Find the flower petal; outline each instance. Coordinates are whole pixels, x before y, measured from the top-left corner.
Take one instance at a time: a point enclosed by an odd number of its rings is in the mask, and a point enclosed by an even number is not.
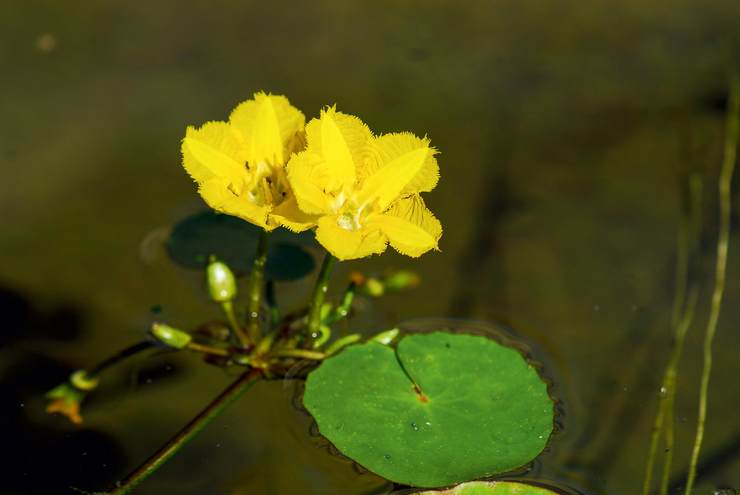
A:
[[[364,155],[368,141],[372,138],[372,134],[368,127],[357,117],[336,111],[336,107],[330,107],[321,111],[320,118],[312,119],[306,127],[307,141],[309,150],[321,156],[325,161],[331,179],[328,185],[330,190],[349,187],[353,185],[356,175],[356,169],[364,161]]]
[[[420,196],[416,195],[397,201],[386,214],[374,215],[370,220],[371,224],[379,227],[388,238],[392,247],[402,254],[413,257],[417,257],[431,249],[438,249],[438,242],[442,233],[441,224],[426,207]]]
[[[252,203],[245,198],[237,195],[229,188],[229,183],[222,179],[214,178],[201,184],[199,191],[206,203],[215,210],[234,216],[241,218],[268,231],[272,230],[276,227],[267,224],[267,216],[270,210],[269,206],[258,206]]]
[[[321,214],[329,211],[329,204],[328,199],[324,191],[329,181],[329,175],[322,157],[308,150],[292,156],[287,166],[288,180],[293,191],[299,208],[306,214]]]
[[[198,129],[188,126],[181,148],[184,168],[193,179],[200,183],[213,178],[222,178],[236,187],[241,188],[247,173],[244,163],[245,159],[238,139],[229,124],[224,122],[208,122]]]
[[[368,148],[368,158],[362,168],[358,172],[358,179],[362,181],[381,168],[385,164],[413,150],[426,147],[431,150],[419,171],[401,192],[402,197],[410,194],[432,191],[437,184],[439,177],[439,166],[434,156],[438,151],[434,148],[429,146],[429,138],[419,138],[410,132],[384,134],[372,140]]]
[[[371,204],[377,202],[377,206],[381,211],[386,209],[401,193],[417,175],[424,165],[428,157],[433,154],[433,150],[424,145],[404,152],[385,164],[365,179],[361,189],[358,194],[357,200],[360,205]]]
[[[316,234],[316,240],[334,256],[341,260],[355,259],[381,253],[386,249],[387,239],[378,228],[367,228],[351,231],[339,227],[336,216],[324,216],[319,219]]]
[[[302,112],[291,105],[286,97],[259,92],[255,94],[253,98],[244,102],[237,106],[230,116],[230,122],[244,141],[247,161],[250,166],[256,166],[259,162],[264,161],[275,166],[281,166],[285,164],[292,152],[297,151],[296,147],[302,141],[296,137],[304,130],[305,117]]]
[[[296,233],[305,231],[315,226],[318,218],[314,215],[307,214],[298,208],[297,202],[294,196],[290,197],[272,210],[268,219],[268,223],[276,225],[281,225]]]

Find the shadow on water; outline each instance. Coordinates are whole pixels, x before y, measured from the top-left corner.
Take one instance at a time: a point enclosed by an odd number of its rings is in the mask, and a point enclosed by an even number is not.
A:
[[[514,125],[496,139],[496,143],[488,145],[496,150],[494,155],[499,159],[490,165],[488,173],[483,179],[487,186],[480,197],[476,210],[477,214],[473,221],[475,226],[471,239],[467,243],[459,262],[459,282],[453,293],[449,308],[449,315],[457,317],[469,317],[478,305],[478,298],[482,295],[480,289],[483,281],[491,276],[490,272],[480,269],[494,259],[500,257],[505,246],[499,239],[501,225],[508,215],[520,208],[521,204],[514,193],[509,175],[509,166],[516,142]],[[493,294],[487,294],[487,304],[503,312],[507,305],[505,299],[490,300]],[[502,269],[494,270],[495,283],[505,286],[505,273]],[[505,298],[503,294],[497,291],[498,298]]]
[[[127,465],[121,446],[113,437],[90,427],[70,425],[66,419],[59,416],[46,416],[43,412],[43,397],[47,391],[66,380],[75,367],[32,349],[38,344],[63,343],[78,340],[83,332],[83,315],[79,308],[61,304],[47,311],[40,311],[28,297],[12,289],[0,288],[0,312],[3,316],[4,324],[0,337],[4,350],[12,345],[15,350],[12,355],[3,355],[3,373],[0,382],[3,404],[3,419],[0,431],[3,441],[3,474],[0,478],[0,493],[49,494],[79,493],[79,490],[91,490],[110,485]],[[159,361],[131,370],[132,380],[107,385],[105,393],[91,400],[92,407],[131,387],[175,376],[178,370],[170,363]]]
[[[0,478],[0,492],[51,494],[78,493],[72,488],[87,489],[97,488],[112,481],[112,474],[123,466],[124,457],[120,447],[113,437],[90,428],[78,428],[67,424],[65,419],[39,417],[40,400],[49,389],[64,381],[73,369],[67,364],[34,352],[17,351],[30,341],[47,340],[62,342],[77,339],[82,332],[82,314],[77,308],[61,305],[46,313],[39,312],[27,297],[3,287],[0,291],[0,308],[5,324],[0,336],[3,347],[15,343],[16,350],[0,381],[4,406],[1,433],[3,440],[3,474]]]

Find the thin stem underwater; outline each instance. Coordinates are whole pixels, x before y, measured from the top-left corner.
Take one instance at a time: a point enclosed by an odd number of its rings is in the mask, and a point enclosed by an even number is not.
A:
[[[694,283],[689,290],[688,301],[686,297],[690,262],[694,255],[700,234],[699,218],[701,190],[701,183],[697,176],[689,175],[688,180],[680,180],[682,195],[682,213],[676,243],[675,287],[671,323],[674,333],[673,348],[661,380],[658,398],[658,407],[652,429],[642,488],[642,495],[648,495],[650,492],[661,434],[664,434],[666,447],[661,480],[661,494],[663,492],[672,461],[674,440],[674,407],[678,366],[683,350],[685,337],[692,323],[698,296],[698,287]]]
[[[677,385],[678,365],[682,355],[686,335],[692,323],[698,298],[698,290],[694,287],[689,294],[686,309],[676,331],[676,342],[663,378],[661,392],[664,396],[662,401],[665,417],[665,453],[660,484],[660,495],[667,495],[670,473],[675,445],[675,400]]]
[[[712,295],[710,313],[705,335],[703,350],[703,358],[704,362],[701,379],[696,433],[690,461],[685,491],[685,495],[691,494],[696,478],[697,466],[703,440],[707,413],[708,391],[712,365],[712,345],[717,328],[725,285],[727,258],[729,246],[731,211],[731,183],[735,165],[738,140],[738,117],[740,113],[740,81],[736,72],[731,75],[730,86],[730,95],[728,105],[724,151],[724,158],[720,174],[718,187],[719,197],[719,220],[714,289]]]
[[[185,444],[191,440],[209,424],[245,393],[252,385],[262,377],[262,372],[257,369],[251,369],[243,374],[228,387],[194,418],[164,445],[123,480],[117,483],[114,488],[107,492],[107,495],[123,495],[131,493],[139,484],[151,475],[179,451]]]
[[[651,433],[642,487],[642,495],[648,495],[650,492],[661,435],[665,433],[666,448],[673,445],[674,417],[673,410],[676,376],[687,332],[693,320],[698,296],[698,289],[694,284],[690,289],[687,302],[686,293],[688,285],[689,266],[696,249],[700,233],[701,183],[697,176],[689,174],[688,178],[680,173],[679,186],[681,192],[681,217],[676,238],[676,253],[675,286],[672,309],[671,327],[674,331],[674,340],[673,347],[660,383],[660,389],[658,395],[658,406]],[[669,469],[672,461],[672,452],[667,451],[663,462],[663,475]]]

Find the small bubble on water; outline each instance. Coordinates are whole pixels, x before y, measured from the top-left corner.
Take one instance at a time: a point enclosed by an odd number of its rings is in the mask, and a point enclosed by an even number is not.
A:
[[[418,431],[419,429],[418,425],[414,422],[411,422],[411,426],[414,431]]]
[[[424,423],[428,426],[431,426],[432,424],[432,423],[428,421]]]
[[[719,487],[715,489],[714,489],[712,493],[712,495],[736,495],[736,491],[734,488],[730,487]]]
[[[387,460],[390,460],[391,458],[392,457],[388,454],[384,454],[384,458]]]
[[[659,390],[659,392],[661,396],[665,396],[667,394],[668,390],[665,386],[661,386]]]

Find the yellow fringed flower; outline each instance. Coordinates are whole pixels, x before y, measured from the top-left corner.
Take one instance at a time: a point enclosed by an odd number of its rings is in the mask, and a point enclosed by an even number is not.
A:
[[[302,112],[291,105],[286,97],[261,93],[235,107],[227,122],[209,122],[198,128],[189,125],[182,143],[183,165],[187,172],[199,185],[199,192],[207,204],[215,210],[239,217],[269,231],[282,224],[295,231],[305,230],[315,225],[315,220],[299,210],[287,180],[285,166],[292,153],[303,149],[305,140],[304,130],[305,118]]]
[[[356,117],[339,112],[332,106],[322,111],[319,119],[312,119],[306,127],[307,148],[293,156],[287,166],[289,182],[299,207],[305,214],[318,217],[316,238],[330,253],[342,260],[359,258],[383,252],[388,243],[399,252],[416,258],[431,249],[437,249],[442,230],[440,223],[426,207],[419,193],[430,191],[437,185],[439,168],[435,158],[436,150],[429,146],[428,138],[419,138],[409,133],[393,133],[375,137],[364,123]]]

